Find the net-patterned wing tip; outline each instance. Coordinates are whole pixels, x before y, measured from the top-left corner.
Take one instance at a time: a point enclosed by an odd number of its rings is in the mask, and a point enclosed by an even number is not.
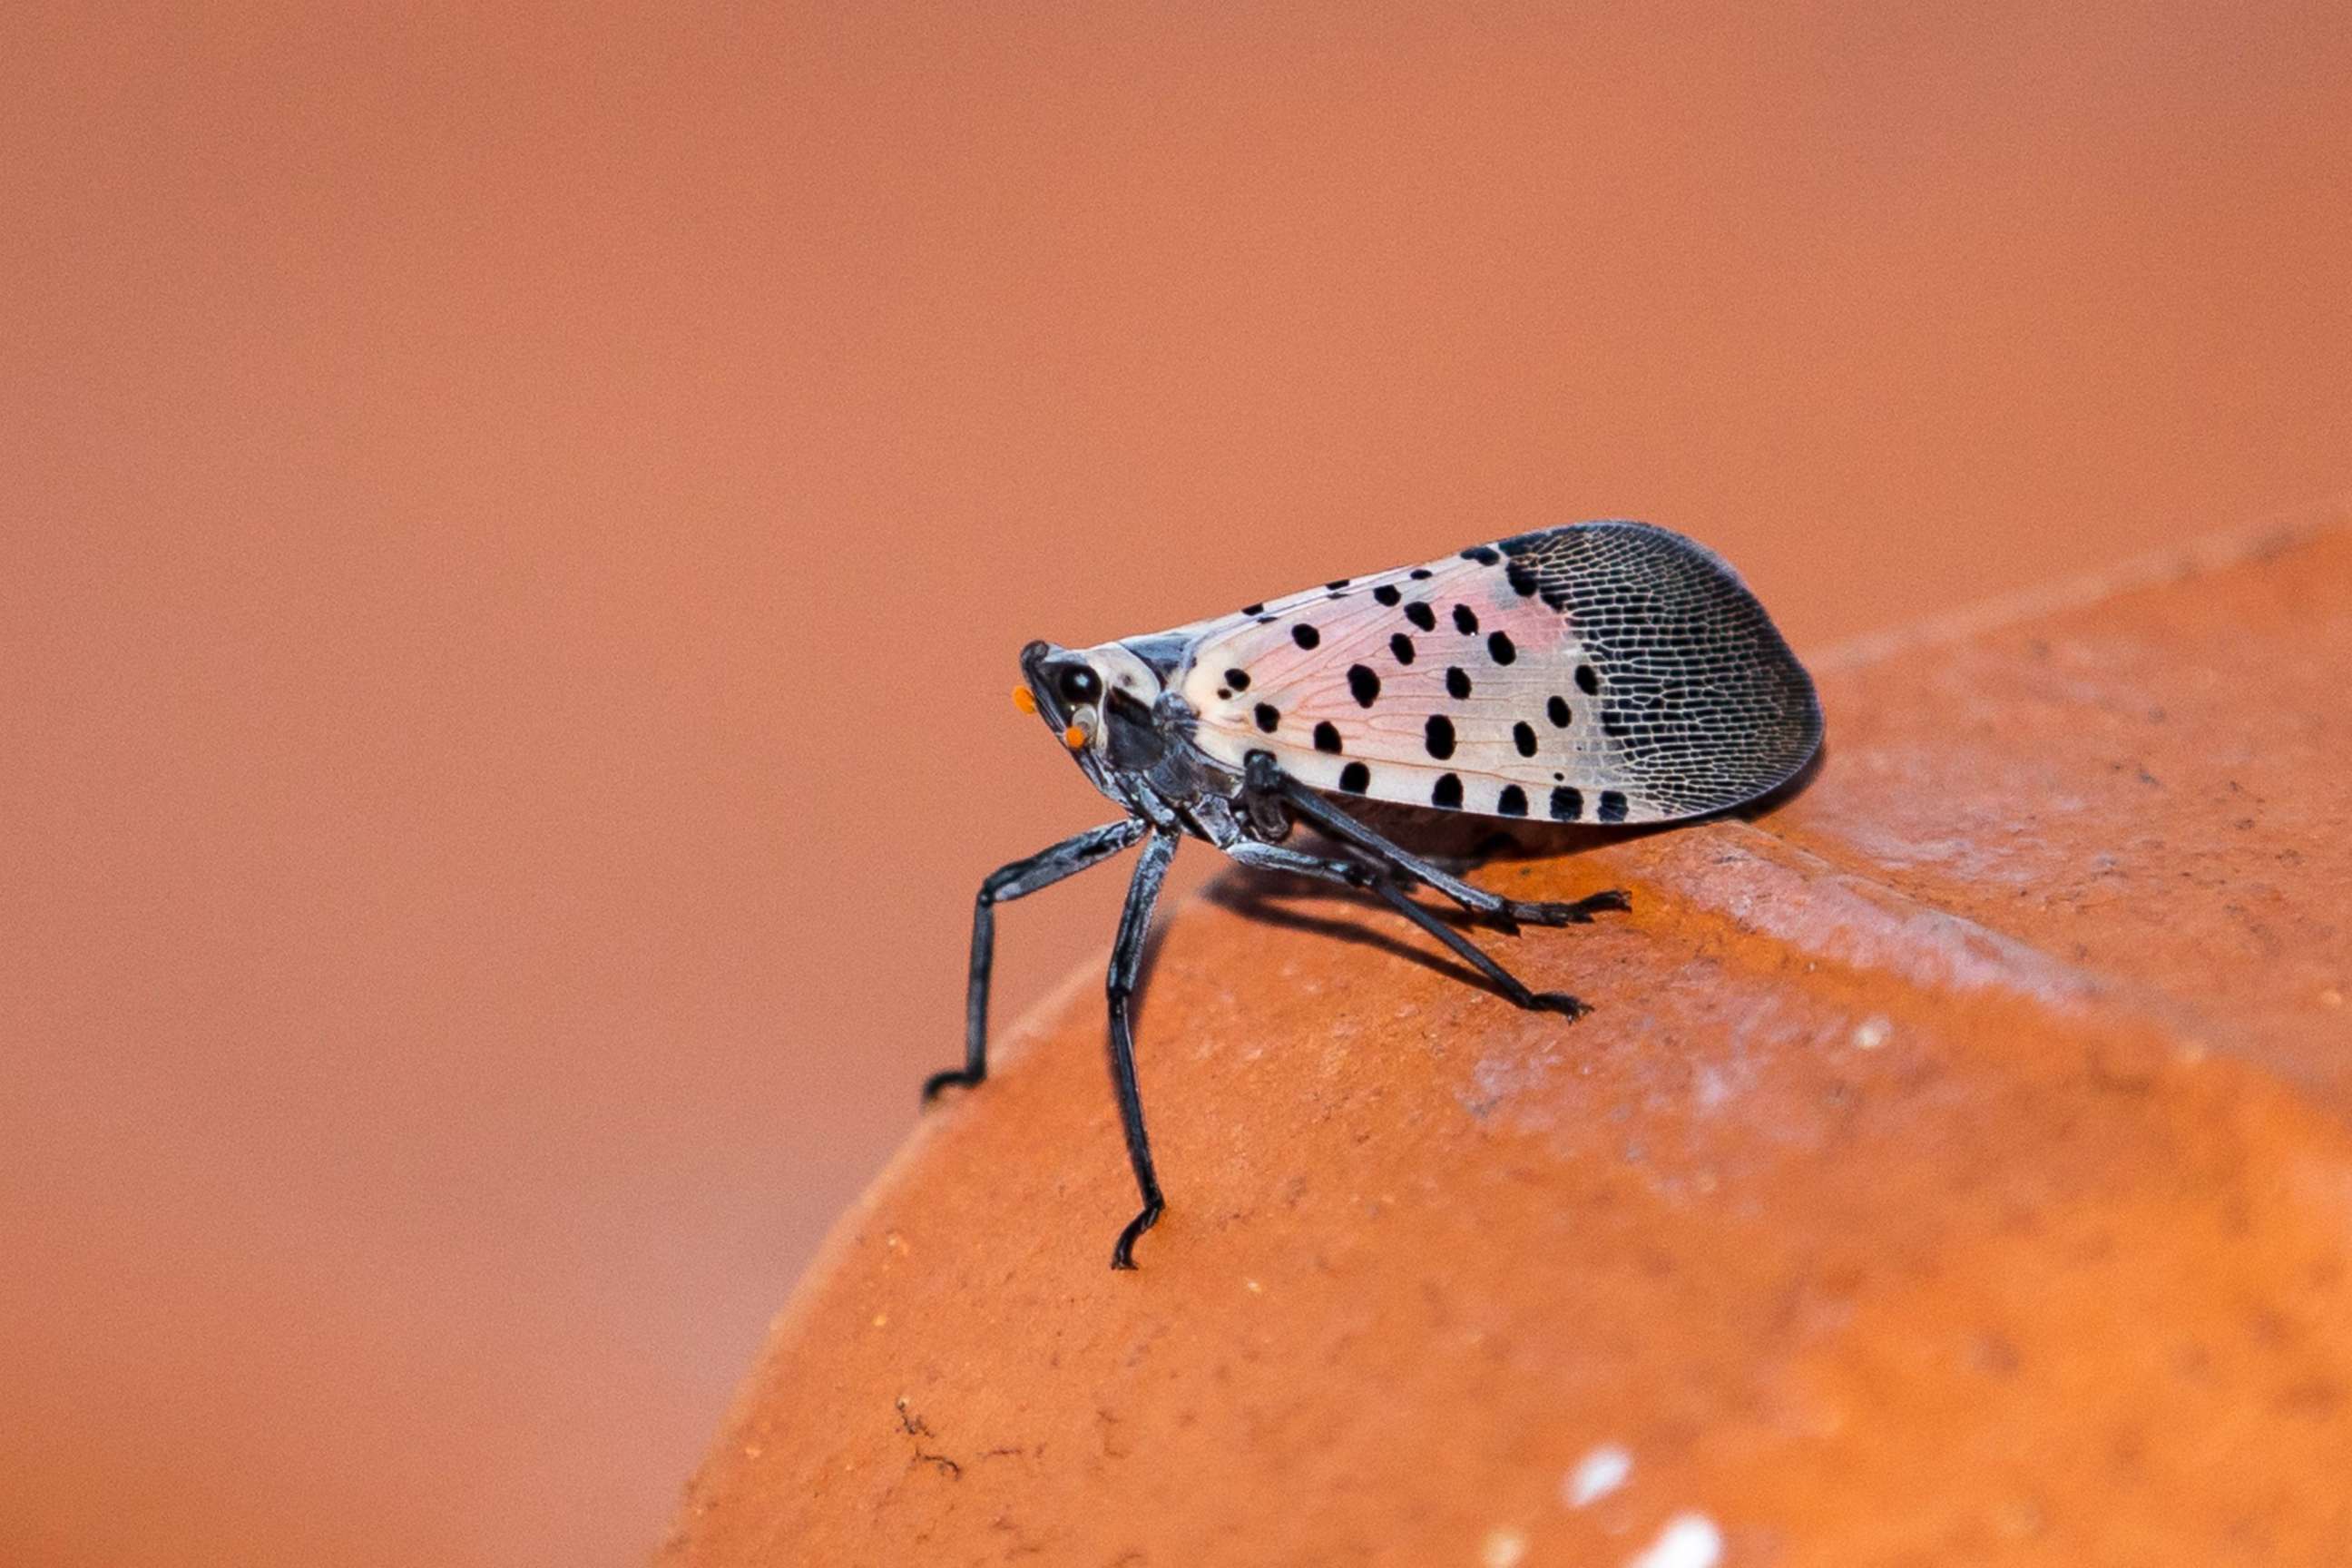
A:
[[[1669,530],[1631,521],[1579,523],[1502,541],[1496,546],[1515,585],[1564,616],[1601,677],[1601,728],[1616,773],[1637,805],[1634,819],[1663,821],[1708,815],[1745,805],[1782,787],[1804,770],[1822,742],[1823,715],[1814,684],[1762,606],[1732,568],[1713,552]]]

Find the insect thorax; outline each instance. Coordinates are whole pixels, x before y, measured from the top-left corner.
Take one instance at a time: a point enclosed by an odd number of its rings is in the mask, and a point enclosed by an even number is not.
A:
[[[1197,743],[1198,715],[1174,684],[1183,667],[1180,642],[1164,637],[1140,646],[1116,642],[1086,650],[1085,658],[1106,677],[1102,744],[1086,770],[1099,790],[1127,809],[1158,825],[1198,835],[1221,847],[1248,838],[1276,842],[1289,832],[1287,815],[1276,800],[1257,798],[1242,773],[1206,753]]]
[[[1150,755],[1144,766],[1108,768],[1109,779],[1124,791],[1131,806],[1158,820],[1160,812],[1168,813],[1171,825],[1185,826],[1217,844],[1225,845],[1244,837],[1264,836],[1255,829],[1261,813],[1252,809],[1244,777],[1202,752],[1195,740],[1196,715],[1182,697],[1171,689],[1161,694],[1150,715]]]

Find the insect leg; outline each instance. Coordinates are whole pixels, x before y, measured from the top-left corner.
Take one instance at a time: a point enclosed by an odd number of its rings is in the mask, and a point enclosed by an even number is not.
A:
[[[1164,877],[1181,839],[1174,832],[1155,830],[1134,871],[1115,942],[1107,982],[1109,1019],[1109,1063],[1130,1163],[1142,1201],[1142,1208],[1122,1231],[1114,1247],[1111,1268],[1133,1269],[1132,1248],[1139,1236],[1158,1222],[1165,1202],[1155,1175],[1144,1122],[1136,1072],[1130,1006],[1138,983],[1147,935]]]
[[[1244,842],[1227,852],[1243,864],[1313,877],[1358,888],[1367,888],[1485,975],[1501,994],[1524,1009],[1555,1011],[1573,1019],[1590,1011],[1589,1006],[1567,993],[1536,993],[1459,932],[1451,928],[1378,870],[1354,862],[1309,856],[1276,847]]]
[[[1524,1009],[1554,1011],[1574,1020],[1591,1009],[1572,994],[1554,992],[1536,993],[1471,942],[1385,879],[1373,882],[1371,889],[1401,913],[1484,974],[1504,996]]]
[[[1609,889],[1572,902],[1517,901],[1480,889],[1429,863],[1361,824],[1310,789],[1286,776],[1281,783],[1285,798],[1300,816],[1328,834],[1362,850],[1398,877],[1424,883],[1507,931],[1514,930],[1518,920],[1549,926],[1588,923],[1596,912],[1629,910],[1628,896],[1621,889]]]
[[[1312,856],[1280,847],[1244,840],[1229,847],[1225,852],[1237,862],[1254,868],[1306,876],[1360,889],[1366,889],[1383,876],[1381,870],[1366,863]]]
[[[923,1086],[922,1098],[927,1102],[950,1085],[974,1086],[986,1078],[986,1037],[993,942],[993,906],[1045,888],[1130,847],[1149,830],[1140,819],[1129,817],[1084,832],[1038,853],[1002,867],[984,879],[977,894],[971,944],[965,1067],[936,1073]]]

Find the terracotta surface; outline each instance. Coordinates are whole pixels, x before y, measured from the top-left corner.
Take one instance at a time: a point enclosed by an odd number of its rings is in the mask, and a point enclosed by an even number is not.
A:
[[[1104,1247],[1132,1206],[1100,1061],[1100,1001],[1087,985],[1044,1012],[999,1079],[931,1122],[834,1235],[691,1493],[668,1560],[709,1568],[787,1562],[1591,1563],[1625,1561],[1672,1528],[1719,1534],[1726,1563],[2335,1563],[2352,1558],[2352,962],[2351,526],[2245,542],[2241,558],[2074,607],[1829,661],[1830,765],[1782,810],[1488,868],[1487,884],[1545,898],[1628,886],[1632,917],[1506,944],[1523,974],[1599,1004],[1572,1028],[1461,984],[1374,906],[1226,879],[1169,922],[1143,1016],[1144,1090],[1171,1207],[1129,1276],[1105,1269]],[[1612,1448],[1632,1462],[1624,1485],[1578,1507],[1579,1467]]]
[[[797,5],[721,13],[597,4],[84,6],[16,0],[0,17],[0,1562],[48,1564],[607,1564],[639,1561],[817,1239],[908,1133],[916,1083],[954,1049],[969,893],[987,868],[1094,819],[1101,805],[1004,699],[1024,639],[1091,640],[1570,517],[1638,513],[1703,537],[1740,564],[1803,651],[2352,489],[2352,11],[2338,4],[1716,8]],[[1108,942],[1116,877],[1029,902],[1005,919],[1002,1015],[1010,1019]],[[1091,1143],[1070,1231],[1091,1252],[1117,1183]]]

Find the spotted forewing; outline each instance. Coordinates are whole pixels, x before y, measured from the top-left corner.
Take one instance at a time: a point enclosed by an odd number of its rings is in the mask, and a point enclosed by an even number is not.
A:
[[[1636,522],[1605,521],[1521,535],[1432,563],[1339,581],[1182,629],[1193,649],[1179,689],[1198,714],[1197,743],[1212,757],[1239,768],[1252,751],[1269,752],[1291,777],[1333,795],[1500,816],[1609,823],[1658,823],[1725,810],[1768,792],[1798,772],[1818,745],[1822,723],[1811,681],[1751,593],[1716,554],[1672,531]]]

